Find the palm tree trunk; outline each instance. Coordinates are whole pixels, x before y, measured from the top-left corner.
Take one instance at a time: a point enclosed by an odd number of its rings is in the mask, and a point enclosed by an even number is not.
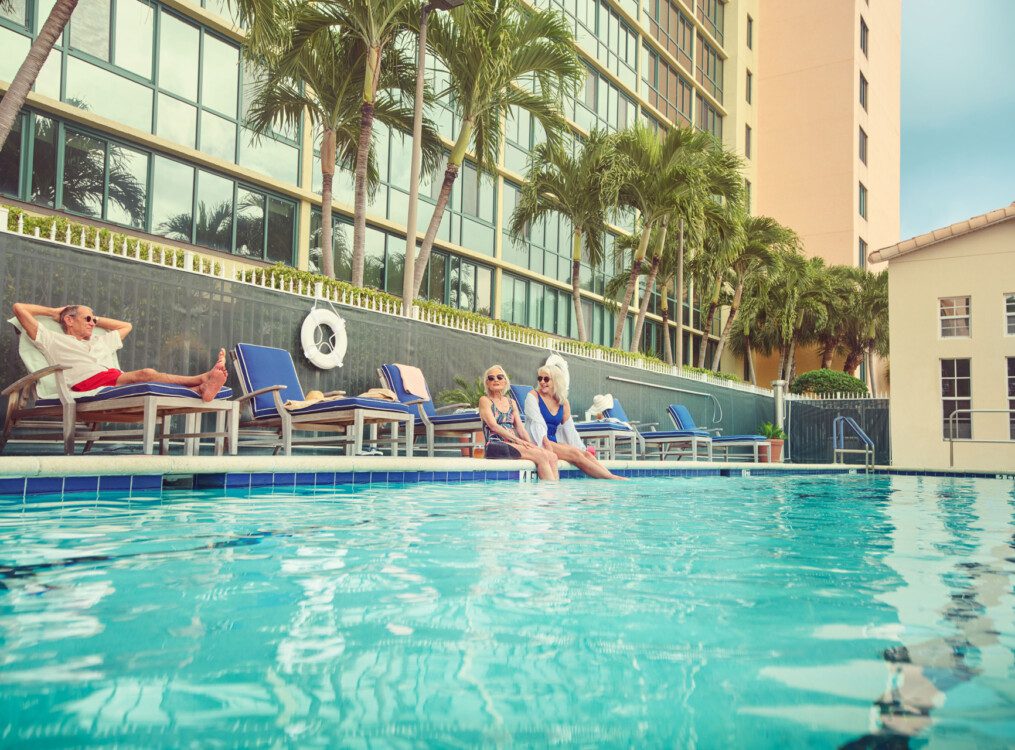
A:
[[[784,379],[784,374],[786,367],[786,362],[788,358],[789,348],[789,344],[784,342],[780,346],[780,356],[777,371],[777,379]]]
[[[650,263],[650,268],[645,287],[643,296],[640,302],[635,324],[631,345],[628,351],[637,352],[639,348],[644,328],[644,321],[647,314],[647,309],[651,299],[652,290],[657,276],[659,267],[661,260],[658,255],[654,255]]]
[[[679,222],[678,255],[676,273],[676,288],[677,292],[676,307],[676,340],[675,361],[678,367],[683,367],[683,313],[684,291],[684,221],[682,217]]]
[[[354,196],[354,228],[351,283],[355,286],[363,286],[364,280],[365,248],[367,173],[369,153],[372,136],[373,113],[374,107],[372,102],[364,101],[361,108],[360,132],[356,158]]]
[[[449,156],[444,178],[437,202],[415,262],[414,273],[414,297],[418,297],[436,235],[439,229],[442,218],[450,197],[451,190],[460,170],[471,135],[473,127],[471,118],[464,118],[462,124],[461,129],[457,140]]]
[[[748,374],[749,380],[752,385],[757,385],[757,378],[750,339],[748,336],[745,341],[745,352],[748,368]]]
[[[588,341],[586,333],[581,303],[580,288],[580,267],[582,247],[581,242],[581,233],[576,229],[573,234],[572,271],[571,277],[572,295],[578,332],[578,337],[580,341],[584,342]]]
[[[644,327],[645,318],[652,291],[662,259],[668,226],[668,218],[664,218],[651,263],[650,274],[645,287],[645,296],[640,302],[638,314],[636,320],[630,351],[635,352],[639,349]]]
[[[790,341],[783,378],[788,383],[792,382],[795,370],[796,337],[794,336]]]
[[[842,371],[848,374],[853,374],[862,360],[863,355],[863,351],[854,348],[850,350],[846,358]]]
[[[57,0],[37,37],[32,44],[28,54],[15,75],[13,81],[0,102],[0,149],[2,149],[18,115],[23,107],[28,95],[49,55],[56,40],[63,31],[79,0]]]
[[[321,251],[322,251],[321,270],[324,275],[330,278],[335,278],[332,215],[333,188],[336,154],[336,132],[332,129],[326,128],[323,133],[321,146],[322,200]]]
[[[622,345],[623,332],[629,307],[633,298],[640,270],[641,262],[645,256],[650,236],[650,227],[643,224],[642,233],[635,256],[632,260],[632,264],[624,298],[618,310],[613,343],[613,347],[619,349]]]
[[[729,315],[718,342],[711,369],[717,372],[719,371],[721,356],[728,341],[731,334],[732,328],[737,316],[742,298],[744,287],[742,278],[738,283],[731,303]]]
[[[707,343],[715,315],[718,308],[718,301],[714,298],[709,304],[708,312],[703,327],[703,334],[696,365],[699,368],[704,368],[707,350]]]
[[[834,341],[829,341],[822,347],[821,354],[821,360],[820,367],[823,369],[829,369],[831,366],[835,348],[835,344]]]
[[[666,363],[671,366],[674,364],[673,352],[670,339],[669,324],[670,321],[668,296],[670,284],[668,280],[662,287],[661,292],[661,313],[662,321],[664,358]],[[679,328],[676,336],[680,336]]]

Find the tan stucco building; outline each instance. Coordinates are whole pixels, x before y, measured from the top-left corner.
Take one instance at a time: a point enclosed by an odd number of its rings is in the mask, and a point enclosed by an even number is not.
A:
[[[757,182],[755,213],[771,216],[799,233],[807,256],[824,258],[828,264],[864,266],[870,250],[899,241],[901,0],[765,0],[760,7],[761,64],[757,71]],[[819,366],[816,352],[800,351],[796,371],[801,372]],[[775,378],[776,360],[758,362],[760,384]]]
[[[954,467],[970,469],[1015,470],[1015,378],[1015,202],[1009,206],[872,252],[869,259],[874,263],[888,262],[890,310],[890,365],[893,384],[890,408],[893,465],[902,467],[947,468],[951,465],[948,416],[959,409],[955,422]]]

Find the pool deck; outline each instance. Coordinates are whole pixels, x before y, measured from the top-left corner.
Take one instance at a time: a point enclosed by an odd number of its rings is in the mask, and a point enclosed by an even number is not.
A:
[[[514,481],[528,481],[534,478],[533,464],[525,461],[485,460],[462,457],[432,458],[405,458],[377,456],[352,457],[317,455],[293,456],[248,455],[242,456],[159,456],[94,454],[70,456],[20,456],[0,457],[0,497],[104,490],[134,493],[177,487],[236,489],[307,486],[322,488],[352,484]],[[648,461],[621,460],[604,462],[612,470],[628,477],[717,477],[864,474],[863,466],[824,464],[780,464],[736,462]],[[876,474],[1001,478],[1015,478],[1015,474],[964,470],[937,471],[880,466],[875,468]],[[566,463],[560,464],[562,478],[580,478],[583,474]]]

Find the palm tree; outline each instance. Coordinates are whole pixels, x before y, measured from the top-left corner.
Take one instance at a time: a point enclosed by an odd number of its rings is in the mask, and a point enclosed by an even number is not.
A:
[[[274,51],[249,50],[263,74],[254,84],[254,92],[247,116],[248,126],[259,135],[279,126],[296,128],[305,111],[320,138],[322,181],[322,272],[329,277],[335,276],[332,248],[332,193],[336,162],[348,171],[356,166],[362,132],[362,95],[366,70],[362,62],[365,50],[359,37],[324,26],[298,44],[290,38]],[[400,95],[415,90],[414,70],[405,64],[404,56],[390,48],[386,52],[373,103],[372,116],[384,125],[404,131],[411,131],[413,114]],[[422,146],[424,171],[433,173],[442,154],[439,137],[430,119],[424,119]],[[366,158],[366,188],[371,194],[380,182],[372,148]],[[357,285],[363,284],[363,260],[361,252],[359,273]]]
[[[843,318],[841,348],[846,357],[843,368],[844,372],[853,373],[867,354],[888,355],[888,281],[887,270],[876,273],[861,271],[859,275],[859,283],[854,296],[849,302],[848,309]]]
[[[620,176],[613,140],[605,131],[593,130],[576,155],[572,156],[563,148],[549,144],[539,144],[530,154],[527,176],[518,203],[510,220],[510,232],[516,237],[524,236],[530,224],[554,212],[568,219],[573,227],[571,287],[579,340],[587,341],[580,294],[580,266],[583,256],[593,268],[603,262],[603,237],[609,212],[615,207]]]
[[[496,165],[501,139],[501,123],[509,116],[512,107],[529,112],[542,127],[551,146],[557,144],[566,124],[559,108],[562,97],[576,91],[586,72],[574,48],[574,39],[568,23],[558,13],[527,8],[517,0],[473,0],[464,6],[430,21],[428,37],[432,50],[449,72],[450,80],[446,91],[438,93],[438,97],[449,95],[461,118],[460,129],[449,156],[435,207],[415,264],[414,294],[418,295],[432,247],[453,187],[466,153],[471,144],[478,169],[488,172]]]
[[[708,300],[707,310],[702,326],[704,334],[696,362],[697,367],[704,368],[707,351],[707,343],[717,312],[725,301],[731,301],[735,281],[731,265],[745,244],[744,221],[746,215],[739,203],[726,202],[722,203],[708,202],[707,209],[708,220],[703,242],[690,263],[701,301]]]
[[[775,253],[782,251],[794,251],[798,246],[799,240],[794,232],[768,217],[747,215],[741,218],[744,235],[744,241],[729,266],[734,280],[734,291],[727,320],[720,337],[712,362],[712,369],[718,372],[722,354],[728,341],[740,310],[745,288],[751,276],[768,273],[775,265]]]
[[[283,60],[284,65],[293,66],[304,45],[317,35],[328,29],[337,29],[358,42],[361,53],[354,61],[357,71],[344,71],[346,75],[354,75],[360,84],[359,121],[354,163],[354,220],[352,270],[352,284],[359,286],[363,284],[367,194],[370,178],[369,167],[374,119],[379,116],[378,107],[384,105],[378,100],[386,70],[393,64],[404,70],[415,71],[414,63],[399,40],[400,35],[412,29],[419,14],[418,3],[413,0],[319,0],[302,5],[295,15],[295,29],[290,50]],[[415,91],[414,79],[407,91]],[[407,130],[411,133],[411,113]],[[325,155],[322,144],[322,164]]]

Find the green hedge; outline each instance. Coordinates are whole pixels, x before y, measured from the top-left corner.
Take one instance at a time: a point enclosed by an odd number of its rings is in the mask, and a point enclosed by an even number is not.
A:
[[[94,250],[97,234],[99,241],[99,251],[110,252],[110,242],[111,238],[117,253],[122,252],[126,241],[126,257],[149,260],[152,250],[158,250],[155,257],[172,258],[172,262],[167,264],[183,269],[185,256],[182,249],[149,242],[104,228],[100,228],[71,220],[63,216],[46,216],[33,214],[16,207],[4,206],[9,210],[8,231],[17,232],[19,218],[23,216],[23,232],[27,235],[33,235],[38,227],[40,237],[49,239],[54,223],[56,227],[55,237],[57,241],[63,242],[67,241],[67,231],[70,227],[70,244],[80,246],[83,233],[85,246]],[[205,273],[218,273],[221,269],[220,264],[195,253],[192,270],[200,270]]]
[[[840,393],[862,395],[866,395],[868,391],[866,384],[862,381],[842,371],[827,369],[817,369],[798,375],[791,383],[789,389],[792,394],[804,394],[808,393],[822,395]]]

